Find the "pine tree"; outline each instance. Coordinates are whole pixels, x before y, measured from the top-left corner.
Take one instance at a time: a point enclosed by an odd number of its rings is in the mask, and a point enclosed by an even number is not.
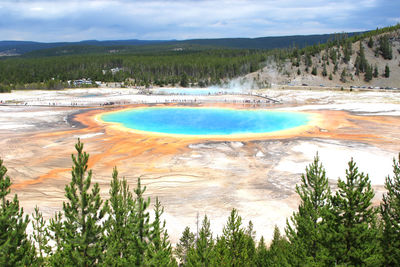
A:
[[[290,255],[290,245],[288,241],[283,237],[281,235],[278,227],[275,225],[273,237],[273,239],[270,246],[268,250],[267,258],[268,256],[267,265],[265,266],[291,266],[289,263],[291,257],[296,256],[294,255]],[[297,261],[292,259],[291,261],[293,262]]]
[[[371,266],[379,266],[382,260],[379,249],[378,239],[377,241],[378,229],[376,223],[376,209],[371,206],[374,193],[368,176],[358,172],[358,169],[352,158],[346,171],[346,181],[338,179],[338,190],[333,198],[333,217],[330,228],[334,231],[334,237],[330,242],[332,247],[330,249],[335,255],[336,263],[345,265],[358,266],[366,265]]]
[[[376,78],[377,78],[379,74],[377,65],[375,65],[374,70],[373,76]]]
[[[385,186],[387,193],[383,195],[383,200],[381,204],[380,209],[382,217],[383,231],[383,236],[381,241],[384,260],[384,266],[400,266],[400,153],[398,160],[399,161],[393,160],[393,177],[387,176],[385,182]]]
[[[366,72],[368,66],[368,62],[365,56],[365,50],[362,44],[362,42],[360,42],[360,48],[359,52],[360,60],[360,68],[361,72]]]
[[[346,83],[347,80],[346,79],[347,74],[345,69],[343,69],[343,70],[340,77],[340,81],[344,83]]]
[[[188,87],[189,84],[188,77],[186,73],[183,73],[181,76],[181,78],[180,83],[181,87]]]
[[[391,60],[393,57],[391,44],[390,44],[388,36],[384,36],[380,38],[379,46],[379,50],[381,53],[384,59],[386,59]]]
[[[210,222],[206,215],[203,220],[202,226],[200,230],[198,238],[195,243],[195,246],[189,250],[187,257],[187,266],[212,266],[215,260],[214,250],[214,242],[211,231],[210,226]]]
[[[12,200],[6,198],[10,191],[11,181],[9,176],[6,175],[8,169],[3,165],[3,161],[0,159],[0,217],[0,266],[30,266],[33,264],[35,257],[35,251],[26,233],[26,229],[29,222],[28,215],[24,216],[23,209],[19,207],[19,202],[16,194]]]
[[[347,63],[351,60],[350,59],[353,52],[352,49],[352,42],[348,39],[346,39],[343,47],[343,51],[344,55],[343,60],[346,64]]]
[[[296,67],[299,67],[301,64],[301,57],[300,53],[298,53],[297,58],[296,62],[297,61]]]
[[[256,257],[256,247],[255,240],[256,232],[254,229],[254,227],[252,221],[250,220],[246,230],[245,231],[245,250],[247,251],[246,264],[247,266],[251,266],[254,265]]]
[[[71,173],[72,177],[70,184],[65,187],[66,196],[68,201],[63,203],[63,208],[62,213],[56,214],[56,218],[53,219],[51,228],[54,233],[53,239],[59,247],[51,260],[55,265],[66,265],[91,266],[100,262],[103,254],[104,238],[103,232],[104,228],[100,223],[106,211],[105,207],[102,207],[102,202],[99,192],[99,185],[95,182],[90,193],[92,173],[88,168],[89,153],[83,152],[83,145],[78,138],[78,142],[75,146],[78,155],[72,155],[73,165]],[[60,219],[64,216],[64,220]]]
[[[385,76],[386,78],[390,77],[390,69],[388,65],[386,65],[385,68]]]
[[[179,241],[179,242],[176,246],[175,253],[180,261],[181,263],[186,264],[188,251],[192,248],[193,248],[195,240],[195,235],[191,232],[189,227],[186,227],[183,233],[182,232],[182,236]]]
[[[62,220],[63,216],[61,212],[56,212],[54,218],[50,218],[50,223],[48,227],[49,239],[54,242],[54,246],[50,252],[48,260],[50,263],[50,265],[57,266],[63,266],[67,264],[67,260],[65,256],[64,258],[62,243],[65,238],[63,235],[65,234],[63,222]]]
[[[225,252],[227,253],[224,258],[228,260],[228,266],[245,266],[249,260],[248,255],[248,251],[246,250],[246,246],[245,233],[242,227],[242,218],[238,214],[237,209],[232,209],[231,213],[226,224],[223,229],[223,235],[221,241],[224,245],[226,249]]]
[[[175,260],[172,256],[172,250],[171,245],[168,239],[169,237],[165,228],[165,221],[161,222],[161,217],[164,211],[164,209],[158,199],[157,197],[156,202],[154,207],[155,217],[154,221],[152,224],[152,228],[150,232],[150,240],[147,253],[145,262],[145,266],[175,266],[177,265]]]
[[[264,239],[264,237],[262,236],[258,244],[256,251],[255,265],[258,266],[269,266],[269,256]]]
[[[134,211],[135,203],[132,194],[129,190],[126,179],[119,180],[118,176],[118,172],[115,167],[113,170],[110,192],[110,199],[107,200],[105,205],[107,209],[108,218],[105,223],[106,233],[107,231],[106,242],[106,251],[104,255],[104,265],[125,266],[129,263],[135,262],[133,242],[134,242],[133,235],[135,223],[134,220],[135,209]]]
[[[332,62],[335,66],[337,62],[337,53],[335,48],[333,48],[329,50],[329,56],[332,61]]]
[[[372,66],[368,64],[367,65],[365,73],[364,80],[367,82],[371,81],[373,77],[372,68]]]
[[[226,246],[226,239],[223,235],[217,237],[215,243],[212,254],[214,256],[212,260],[211,262],[210,260],[210,266],[231,266],[232,261],[230,257],[230,254],[227,247]]]
[[[142,265],[145,261],[145,257],[147,253],[150,237],[150,230],[151,226],[150,219],[150,215],[147,209],[150,203],[150,198],[144,199],[144,192],[146,191],[146,187],[142,188],[140,179],[139,177],[134,193],[136,194],[135,201],[134,226],[134,231],[132,234],[134,238],[134,241],[131,246],[130,249],[134,251],[135,264],[138,266]]]
[[[318,263],[323,264],[327,264],[329,260],[327,248],[325,243],[327,238],[327,233],[326,216],[331,206],[330,199],[331,194],[326,175],[325,170],[320,162],[317,153],[312,164],[306,168],[306,174],[301,177],[302,184],[296,186],[296,191],[300,197],[301,201],[297,212],[295,212],[291,218],[291,223],[287,222],[286,233],[292,247],[294,255],[297,255],[296,262],[290,263],[296,265],[301,263],[314,264]]]
[[[368,47],[371,48],[373,47],[374,43],[372,37],[370,37],[368,43]]]
[[[313,75],[317,75],[317,68],[314,66],[312,69],[311,75],[312,74]]]
[[[125,178],[121,180],[118,177],[118,172],[115,167],[112,174],[113,178],[111,182],[110,199],[106,201],[105,207],[107,208],[108,218],[105,223],[105,227],[107,234],[105,238],[106,242],[106,251],[104,254],[104,265],[123,266],[131,265],[142,266],[146,262],[150,265],[150,253],[151,229],[150,216],[147,210],[150,203],[150,198],[146,199],[143,196],[147,187],[142,187],[140,178],[138,178],[137,185],[134,190],[135,198],[130,191]]]
[[[329,75],[329,80],[333,80],[333,77],[331,72]]]
[[[33,218],[32,223],[33,231],[32,235],[35,242],[36,242],[36,246],[38,254],[36,259],[36,263],[38,266],[42,266],[47,265],[47,258],[51,251],[51,248],[49,244],[49,235],[45,220],[44,219],[41,212],[40,212],[38,207],[36,206],[34,210],[34,214],[32,216]]]
[[[360,49],[355,61],[356,75],[358,76],[360,72],[363,73],[367,72],[368,70],[368,62],[365,56],[365,51],[361,41],[360,42]],[[372,75],[371,76],[372,78]]]
[[[312,62],[311,55],[308,53],[306,53],[305,58],[305,63],[306,67],[310,67],[312,66]]]
[[[327,72],[326,65],[324,62],[323,67],[322,75],[325,77],[327,76]]]
[[[360,57],[358,54],[355,61],[355,65],[354,63],[356,70],[355,75],[359,76],[360,72],[360,68],[361,62],[360,64],[361,59],[360,61]]]

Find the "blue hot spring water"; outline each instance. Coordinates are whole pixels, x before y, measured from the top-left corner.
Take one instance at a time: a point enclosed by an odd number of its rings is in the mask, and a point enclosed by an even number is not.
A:
[[[236,134],[265,133],[288,129],[307,124],[310,120],[310,115],[293,112],[285,112],[262,110],[248,110],[221,108],[208,108],[166,107],[145,107],[105,114],[101,117],[103,121],[119,123],[128,128],[143,131],[171,134],[198,135],[229,135]]]

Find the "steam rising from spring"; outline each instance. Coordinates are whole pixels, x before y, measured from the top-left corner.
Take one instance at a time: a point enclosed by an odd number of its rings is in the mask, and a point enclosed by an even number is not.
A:
[[[259,89],[262,87],[253,79],[244,77],[240,77],[225,82],[218,86],[211,86],[210,89],[223,91],[229,93],[234,93],[245,94],[249,93],[253,89]]]

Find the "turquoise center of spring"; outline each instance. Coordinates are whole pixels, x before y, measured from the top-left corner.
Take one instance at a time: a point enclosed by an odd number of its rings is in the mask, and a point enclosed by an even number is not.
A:
[[[171,134],[194,135],[227,135],[261,133],[267,133],[289,129],[308,124],[310,120],[310,115],[296,112],[288,112],[264,110],[265,109],[251,110],[220,108],[174,107],[145,107],[119,111],[102,115],[102,120],[109,122],[119,123],[123,126],[131,129],[149,132]]]

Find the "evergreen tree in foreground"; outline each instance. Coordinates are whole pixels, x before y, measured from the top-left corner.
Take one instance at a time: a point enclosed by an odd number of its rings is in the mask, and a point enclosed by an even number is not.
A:
[[[290,255],[290,244],[285,238],[281,236],[279,229],[277,226],[275,226],[273,235],[273,239],[267,253],[267,258],[266,265],[262,265],[265,266],[290,266],[288,258],[292,257],[292,255]]]
[[[119,180],[117,169],[113,169],[113,179],[111,183],[110,198],[106,203],[108,215],[105,225],[106,231],[106,248],[104,264],[108,266],[175,266],[176,262],[172,256],[172,250],[165,227],[165,222],[161,222],[161,216],[163,212],[163,208],[157,198],[155,206],[155,220],[150,224],[150,215],[147,210],[150,203],[150,198],[145,199],[143,196],[147,187],[142,187],[140,179],[138,179],[137,186],[134,190],[135,196],[129,191],[126,178]]]
[[[255,243],[256,232],[254,229],[254,227],[252,221],[250,220],[246,230],[245,231],[245,244],[247,255],[247,260],[246,260],[248,265],[254,265],[255,261],[256,253],[256,241]]]
[[[204,220],[203,218],[202,226],[199,233],[194,247],[189,250],[187,257],[187,266],[213,266],[212,264],[215,259],[214,256],[214,242],[211,231],[210,226],[210,221],[205,214]]]
[[[12,200],[6,198],[10,192],[11,180],[6,174],[8,169],[3,164],[3,162],[0,158],[0,199],[1,203],[0,212],[0,266],[29,266],[33,264],[35,258],[34,257],[35,253],[30,241],[27,237],[26,228],[29,222],[28,215],[24,216],[23,209],[19,207],[19,202],[16,194]]]
[[[175,252],[176,256],[177,256],[181,263],[186,264],[187,262],[187,256],[188,252],[194,245],[195,239],[195,235],[191,232],[189,227],[186,227],[176,247]]]
[[[104,228],[100,222],[106,211],[105,207],[102,207],[102,202],[99,192],[99,186],[96,182],[92,187],[91,184],[92,171],[88,169],[88,165],[89,155],[83,151],[83,145],[78,138],[78,142],[75,146],[78,155],[72,155],[73,164],[71,173],[72,177],[70,184],[65,187],[66,196],[68,201],[63,203],[63,209],[52,221],[51,229],[54,233],[54,240],[58,246],[56,251],[52,258],[52,264],[58,266],[62,265],[91,266],[100,263],[103,255],[104,247]]]
[[[36,264],[40,266],[42,266],[46,265],[48,260],[48,256],[51,252],[51,247],[49,244],[49,233],[46,224],[46,222],[43,217],[41,212],[40,212],[38,207],[36,206],[32,215],[33,220],[32,221],[33,231],[32,235],[34,240],[36,244],[37,251]]]
[[[107,234],[106,239],[106,251],[104,261],[105,264],[111,266],[125,266],[130,262],[135,262],[133,247],[134,239],[132,233],[134,230],[134,208],[135,206],[132,194],[129,190],[129,186],[127,185],[127,181],[124,177],[121,182],[118,178],[118,172],[115,167],[113,171],[110,192],[110,199],[106,201],[108,217],[105,224]]]
[[[386,177],[385,186],[387,193],[383,197],[383,201],[380,208],[382,219],[383,228],[382,245],[384,261],[384,266],[400,266],[400,153],[397,163],[395,159],[393,161],[393,177]]]
[[[172,256],[172,249],[170,243],[168,239],[169,237],[166,229],[165,228],[165,221],[161,222],[161,217],[164,211],[164,209],[158,199],[156,197],[156,202],[154,208],[155,218],[152,224],[152,228],[150,232],[150,241],[149,243],[147,257],[145,265],[148,266],[177,266],[175,259]]]
[[[297,256],[291,264],[296,265],[304,263],[309,265],[313,265],[319,263],[327,264],[328,258],[328,252],[325,244],[327,237],[327,233],[326,216],[331,205],[329,200],[331,194],[324,168],[320,162],[317,153],[312,164],[306,168],[306,174],[301,176],[301,185],[296,185],[296,191],[302,200],[297,211],[291,218],[291,223],[287,222],[286,234],[291,244],[292,253]]]
[[[233,209],[223,230],[223,235],[214,240],[210,228],[210,222],[205,215],[197,240],[187,227],[176,249],[184,266],[383,266],[400,266],[400,153],[398,161],[394,160],[393,169],[393,177],[388,176],[385,183],[386,193],[380,208],[382,221],[378,228],[377,210],[371,206],[374,195],[368,176],[359,172],[353,160],[349,161],[345,181],[339,179],[336,195],[331,196],[327,178],[317,155],[302,176],[302,183],[295,188],[301,199],[298,212],[294,213],[287,225],[286,231],[289,241],[280,234],[279,230],[276,226],[272,242],[268,250],[262,237],[256,249],[254,239],[255,233],[251,220],[247,228],[242,227],[242,219],[235,208]],[[9,198],[11,180],[6,174],[7,170],[0,159],[0,266],[176,266],[165,225],[161,218],[164,210],[157,198],[154,209],[154,219],[151,223],[147,210],[150,200],[143,197],[146,187],[142,187],[139,179],[133,195],[129,190],[126,179],[119,180],[116,167],[113,172],[109,199],[103,207],[97,184],[91,186],[91,171],[87,171],[88,155],[83,152],[83,146],[78,139],[76,146],[78,154],[73,156],[72,181],[66,188],[66,196],[69,201],[64,203],[62,212],[57,213],[48,226],[36,206],[32,221],[33,231],[32,236],[36,246],[36,250],[27,237],[26,231],[28,216],[24,217],[16,196]]]
[[[150,215],[147,210],[150,204],[150,198],[144,199],[144,193],[146,189],[145,185],[142,189],[140,177],[136,187],[134,191],[135,195],[135,204],[134,223],[134,227],[133,232],[129,233],[134,236],[134,241],[131,248],[134,252],[134,257],[136,261],[136,266],[142,266],[146,259],[146,254],[148,250],[148,245],[149,245],[151,225],[150,220]]]
[[[261,237],[256,250],[255,263],[256,266],[268,266],[269,264],[268,257],[268,253],[264,239],[263,235],[262,237]]]
[[[355,162],[351,158],[346,171],[346,181],[338,179],[338,190],[333,198],[333,203],[334,217],[330,228],[334,231],[335,240],[331,242],[330,252],[335,254],[336,264],[340,264],[354,266],[379,266],[382,260],[379,249],[378,238],[379,231],[377,225],[376,209],[371,206],[374,193],[368,176],[358,172]]]
[[[218,263],[220,265],[226,264],[229,266],[247,266],[251,265],[253,259],[249,254],[249,249],[246,242],[249,237],[250,236],[246,236],[245,231],[242,226],[242,219],[239,215],[237,209],[232,209],[231,213],[228,219],[227,223],[223,229],[223,233],[222,237],[217,240],[217,247],[219,242],[222,249],[224,247],[223,255],[219,255],[219,259],[223,261]],[[250,248],[251,251],[255,250],[255,248]],[[251,232],[249,235],[251,236]]]

